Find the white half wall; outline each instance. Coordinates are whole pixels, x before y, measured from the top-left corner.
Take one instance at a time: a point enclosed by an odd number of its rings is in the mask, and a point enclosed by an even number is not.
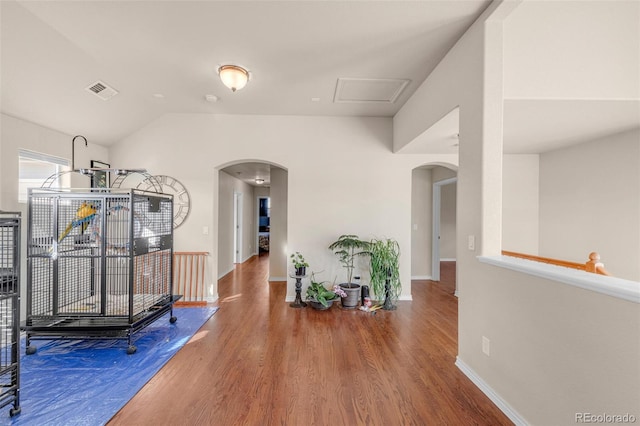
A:
[[[454,107],[460,106],[460,134],[458,182],[458,245],[457,249],[458,283],[458,358],[498,395],[526,423],[538,425],[567,425],[576,423],[576,413],[584,412],[640,415],[637,401],[640,394],[640,327],[638,304],[558,282],[483,264],[478,261],[478,255],[498,255],[502,240],[502,200],[503,56],[503,18],[518,2],[496,1],[463,36],[394,118],[394,150],[400,150]],[[638,193],[638,150],[629,150],[628,155],[633,158],[617,166],[633,167],[634,172],[623,172],[624,180],[635,178],[630,187]],[[638,240],[637,220],[640,216],[634,205],[632,209],[635,219],[631,221],[624,215],[632,239]],[[609,206],[612,212],[629,206],[617,187],[617,201]],[[476,237],[476,249],[468,251],[466,241],[468,236]],[[490,357],[483,352],[483,337],[490,339]],[[565,159],[564,165],[576,166],[577,159]],[[598,170],[600,166],[587,160],[585,166]],[[540,158],[540,178],[545,173]],[[610,177],[620,175],[607,168]],[[544,203],[541,186],[540,205]],[[617,242],[616,238],[606,237],[611,242]]]

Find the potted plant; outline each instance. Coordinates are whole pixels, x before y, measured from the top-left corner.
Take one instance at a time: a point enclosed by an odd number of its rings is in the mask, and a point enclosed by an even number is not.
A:
[[[330,308],[335,300],[339,297],[346,297],[346,293],[338,286],[334,286],[332,290],[328,290],[325,286],[325,282],[317,282],[313,273],[311,275],[310,284],[306,291],[306,296],[307,300],[313,308],[320,310],[325,310]]]
[[[295,269],[295,276],[306,276],[306,267],[310,266],[306,261],[303,255],[299,252],[296,252],[292,254],[291,253],[290,257]]]
[[[339,260],[347,272],[347,282],[338,285],[346,292],[347,296],[342,298],[341,302],[343,308],[350,309],[355,308],[358,302],[360,290],[360,285],[352,282],[353,272],[355,267],[354,263],[356,256],[368,255],[369,242],[361,240],[355,235],[342,235],[328,247],[338,256]]]
[[[370,266],[370,281],[373,293],[378,297],[385,297],[383,309],[388,310],[396,309],[392,302],[398,299],[401,292],[401,285],[399,271],[399,259],[400,251],[398,242],[393,239],[372,239],[369,244]]]

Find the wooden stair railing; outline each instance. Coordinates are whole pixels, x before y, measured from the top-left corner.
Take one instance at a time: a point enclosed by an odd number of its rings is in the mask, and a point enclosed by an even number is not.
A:
[[[174,252],[174,280],[173,282],[174,294],[180,294],[183,296],[181,300],[175,303],[176,306],[203,306],[207,303],[205,299],[206,291],[206,282],[205,271],[206,259],[209,254],[208,252]]]
[[[601,262],[599,262],[600,258],[599,254],[596,252],[591,252],[589,255],[589,260],[584,263],[580,263],[538,256],[502,250],[502,254],[506,256],[515,257],[549,264],[581,270],[602,275],[610,276],[611,274],[608,273]]]

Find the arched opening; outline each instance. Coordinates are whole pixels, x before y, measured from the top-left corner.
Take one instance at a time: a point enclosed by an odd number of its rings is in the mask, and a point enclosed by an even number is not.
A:
[[[425,280],[440,281],[441,267],[447,268],[447,282],[442,284],[447,286],[447,292],[455,293],[457,288],[455,277],[455,268],[457,244],[456,230],[457,216],[457,166],[445,163],[428,163],[412,170],[412,232],[411,245],[412,249],[411,264],[411,272],[412,280]]]
[[[230,162],[217,167],[218,179],[217,189],[218,193],[217,213],[217,243],[218,251],[217,266],[219,279],[234,270],[236,264],[245,262],[255,256],[267,257],[269,268],[268,281],[285,281],[287,268],[286,248],[287,238],[287,226],[288,172],[284,167],[267,161],[249,159]]]

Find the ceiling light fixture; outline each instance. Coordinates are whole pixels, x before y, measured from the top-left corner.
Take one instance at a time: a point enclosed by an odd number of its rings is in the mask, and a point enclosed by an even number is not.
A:
[[[256,184],[262,184],[264,183],[264,179],[258,178],[256,178],[255,181]]]
[[[243,88],[247,83],[249,79],[249,72],[245,69],[239,66],[235,65],[224,65],[218,68],[218,73],[224,85],[226,86],[234,92]]]

